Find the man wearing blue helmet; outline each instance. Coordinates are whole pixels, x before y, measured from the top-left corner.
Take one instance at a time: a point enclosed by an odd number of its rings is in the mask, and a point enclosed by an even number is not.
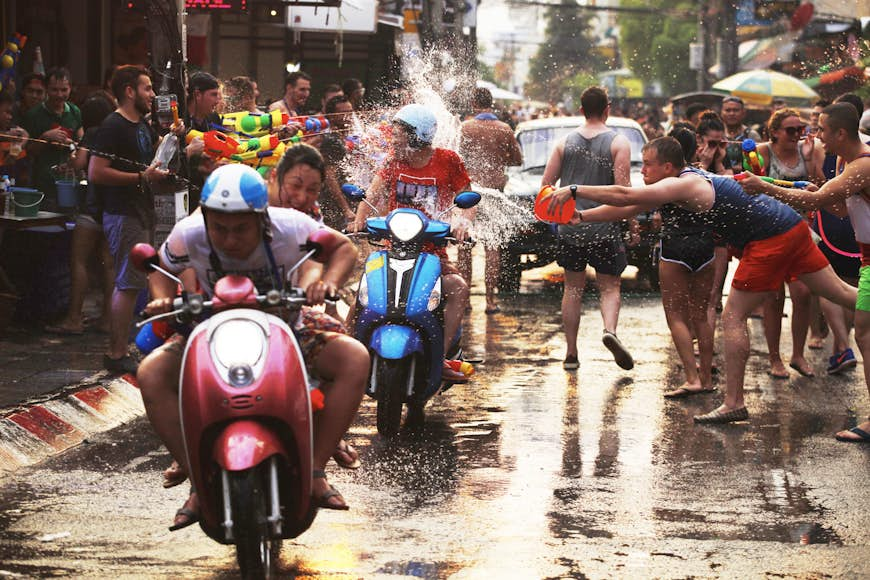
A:
[[[253,168],[238,164],[231,164],[215,169],[202,190],[201,210],[178,222],[159,251],[161,267],[176,274],[188,269],[193,271],[203,292],[211,296],[216,281],[229,273],[249,277],[260,291],[282,286],[289,270],[305,253],[299,248],[321,224],[294,209],[268,208],[266,184]],[[315,473],[313,493],[319,506],[328,509],[349,509],[341,496],[327,481],[323,469],[355,416],[363,394],[369,371],[369,354],[364,346],[343,332],[340,323],[322,313],[304,308],[291,323],[298,340],[310,376],[319,381],[326,400],[325,407],[315,417],[313,454]],[[175,460],[184,468],[185,455],[178,406],[178,380],[186,337],[175,335],[146,357],[140,365],[137,377],[149,419]],[[357,249],[346,236],[330,230],[338,239],[319,276],[310,273],[321,271],[306,261],[290,282],[305,289],[310,304],[320,304],[344,284],[356,264]],[[145,311],[150,315],[169,311],[176,292],[175,283],[165,276],[150,276],[152,299]],[[197,521],[197,495],[193,492],[177,515],[171,530],[180,529]]]
[[[455,195],[469,188],[470,180],[462,160],[455,152],[431,146],[437,131],[437,117],[421,104],[410,104],[399,110],[393,118],[392,133],[392,155],[374,178],[369,190],[372,204],[383,213],[402,207],[410,207],[421,211],[431,218],[450,206]],[[444,248],[434,248],[433,252],[441,257],[444,298],[445,352],[449,352],[450,346],[460,327],[464,309],[470,290],[456,267],[448,259]],[[459,241],[467,239],[470,225],[475,213],[471,210],[457,210],[452,219],[451,232]],[[365,220],[371,211],[367,204],[359,204],[356,221],[349,229],[356,231],[365,231]],[[467,382],[465,374],[453,370],[445,363],[442,374],[446,381]]]

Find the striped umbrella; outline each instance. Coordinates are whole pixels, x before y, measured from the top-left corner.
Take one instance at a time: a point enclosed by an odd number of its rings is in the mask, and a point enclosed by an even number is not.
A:
[[[814,100],[820,98],[818,94],[802,81],[786,74],[769,70],[756,70],[741,72],[721,80],[712,86],[713,90],[740,97],[749,104],[753,104],[763,106],[771,104],[774,99],[783,99],[792,104],[808,104]]]

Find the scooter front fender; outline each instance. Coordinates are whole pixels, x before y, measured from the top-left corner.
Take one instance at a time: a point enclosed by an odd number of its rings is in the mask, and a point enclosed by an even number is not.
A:
[[[286,458],[287,454],[281,441],[277,434],[257,421],[247,420],[241,420],[230,423],[220,434],[215,442],[213,450],[213,458],[222,468],[228,471],[240,471],[254,467],[273,455],[279,455]]]
[[[411,327],[399,325],[383,325],[375,329],[370,340],[370,346],[381,358],[395,360],[404,358],[415,352],[423,352],[424,341],[419,331]]]

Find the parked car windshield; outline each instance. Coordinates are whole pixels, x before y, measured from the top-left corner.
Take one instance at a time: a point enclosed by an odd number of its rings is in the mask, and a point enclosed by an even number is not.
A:
[[[517,136],[523,155],[523,164],[520,170],[538,174],[542,174],[548,160],[557,141],[577,127],[571,126],[561,126],[559,127],[546,127],[523,130]],[[642,164],[641,150],[645,142],[642,132],[633,127],[616,126],[612,128],[629,140],[631,147],[631,164]]]

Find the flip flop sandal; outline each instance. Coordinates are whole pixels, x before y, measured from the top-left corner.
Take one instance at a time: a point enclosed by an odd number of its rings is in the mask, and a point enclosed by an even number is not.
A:
[[[345,469],[355,470],[361,466],[361,462],[358,456],[355,459],[352,453],[356,451],[351,445],[345,441],[340,441],[332,457],[339,466]],[[352,458],[349,461],[346,457]]]
[[[328,490],[322,495],[313,497],[319,508],[341,511],[346,511],[350,509],[346,502],[341,505],[337,505],[329,502],[330,498],[337,497],[344,502],[344,498],[336,488],[330,484]],[[324,470],[314,470],[312,473],[313,478],[317,479],[321,478],[326,480],[326,475]]]
[[[674,399],[685,398],[694,395],[712,393],[717,391],[716,387],[708,389],[688,389],[684,387],[680,387],[677,389],[666,392],[663,396],[669,399]]]
[[[855,427],[848,430],[850,432],[858,436],[860,438],[852,438],[844,437],[840,435],[835,435],[836,440],[843,442],[854,443],[865,443],[870,442],[870,433],[867,432],[857,427]]]
[[[173,461],[172,465],[163,472],[163,487],[168,489],[183,483],[188,477],[187,473],[182,469],[178,463]]]
[[[790,363],[789,366],[801,375],[805,377],[815,377],[815,373],[811,370],[810,371],[806,371],[799,366],[795,363]]]
[[[199,514],[188,508],[183,507],[176,512],[175,517],[176,519],[182,515],[186,519],[174,524],[168,528],[171,531],[176,531],[189,526],[199,521]]]

